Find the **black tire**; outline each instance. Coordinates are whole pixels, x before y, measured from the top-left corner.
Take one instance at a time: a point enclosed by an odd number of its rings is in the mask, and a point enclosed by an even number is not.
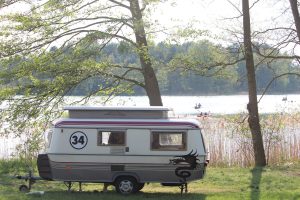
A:
[[[28,193],[29,191],[29,190],[28,186],[24,185],[20,185],[19,187],[19,191],[24,193]]]
[[[117,192],[123,195],[128,195],[134,193],[136,193],[138,191],[138,187],[139,185],[136,180],[135,178],[128,176],[123,176],[116,179],[115,184],[114,183]]]
[[[143,189],[145,185],[145,183],[138,183],[137,188],[137,192]]]

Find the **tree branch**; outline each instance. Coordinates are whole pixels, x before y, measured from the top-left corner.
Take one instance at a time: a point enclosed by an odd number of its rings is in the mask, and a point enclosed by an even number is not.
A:
[[[259,97],[258,103],[259,103],[267,91],[271,85],[275,80],[284,76],[291,75],[295,75],[300,77],[300,73],[290,72],[286,73],[284,73],[274,77],[273,78],[268,84],[264,90],[260,98]]]
[[[122,4],[122,3],[115,0],[109,0],[109,1],[118,5],[127,9],[130,9],[130,7],[124,4]]]

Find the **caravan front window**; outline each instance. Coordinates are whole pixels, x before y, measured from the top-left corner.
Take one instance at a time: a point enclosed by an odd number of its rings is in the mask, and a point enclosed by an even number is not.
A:
[[[99,131],[98,134],[98,146],[121,146],[125,145],[125,132],[123,131]]]
[[[151,138],[151,149],[154,150],[166,150],[177,151],[181,151],[186,149],[186,133],[184,132],[160,132],[154,131],[156,132],[152,132]]]

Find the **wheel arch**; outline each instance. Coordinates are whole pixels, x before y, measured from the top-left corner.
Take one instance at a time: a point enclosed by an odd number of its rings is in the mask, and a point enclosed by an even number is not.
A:
[[[117,172],[119,173],[115,173],[113,176],[112,181],[115,182],[118,178],[123,177],[132,177],[138,182],[136,183],[140,183],[140,179],[138,175],[136,173],[130,172]]]

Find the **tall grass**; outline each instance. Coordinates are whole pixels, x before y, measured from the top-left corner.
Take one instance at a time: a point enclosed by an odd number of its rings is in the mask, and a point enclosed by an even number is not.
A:
[[[252,140],[250,131],[248,127],[247,116],[243,114],[238,115],[215,117],[203,117],[199,118],[202,129],[210,154],[211,165],[216,166],[243,166],[241,167],[252,166],[254,163],[254,155],[252,147]],[[300,159],[300,114],[282,114],[265,115],[261,116],[261,125],[264,142],[264,146],[268,165],[272,165],[287,164],[299,161]]]
[[[12,159],[0,159],[0,174],[18,174],[28,172],[29,168],[29,167],[28,163],[23,160],[16,158]],[[31,169],[34,170],[36,169]]]

